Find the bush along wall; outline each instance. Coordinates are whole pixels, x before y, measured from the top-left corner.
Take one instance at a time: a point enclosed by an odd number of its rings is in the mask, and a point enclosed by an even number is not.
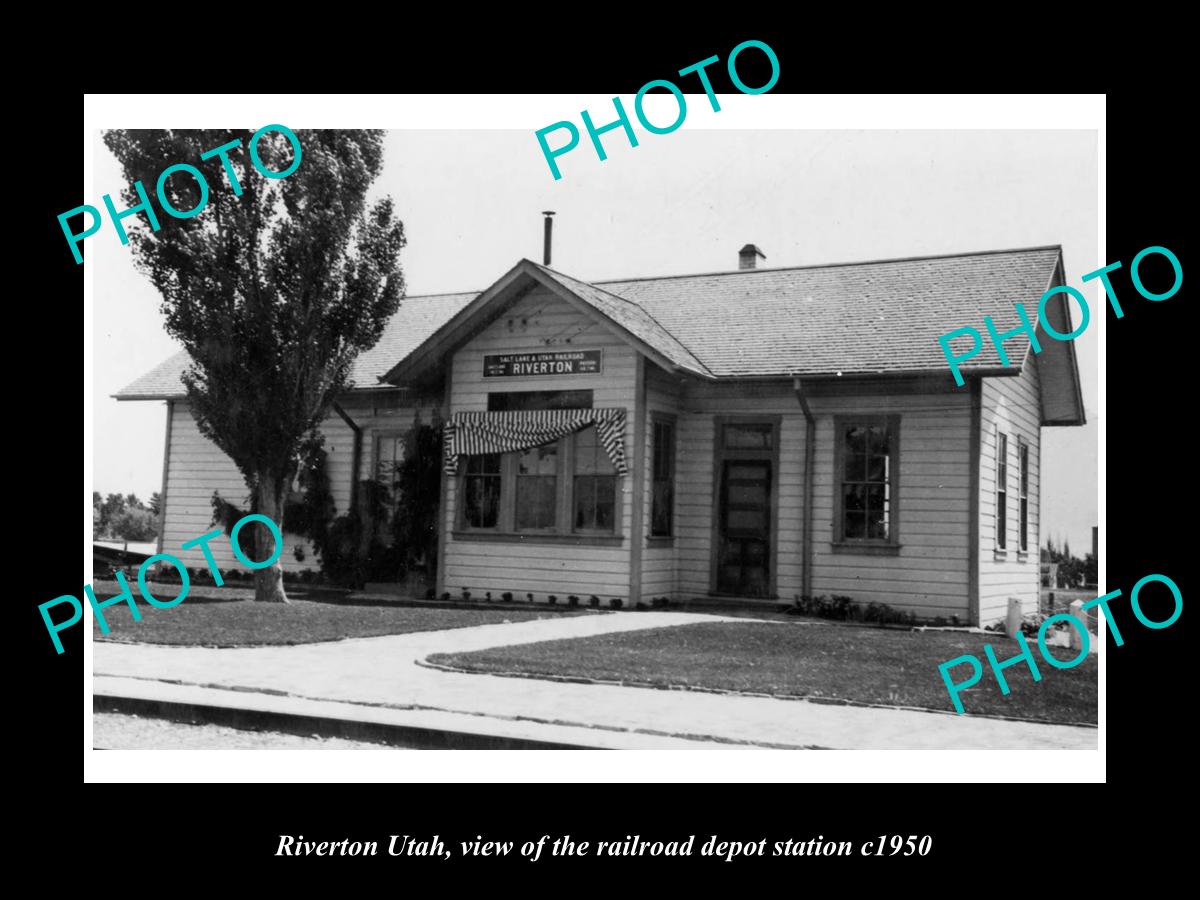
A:
[[[858,603],[848,596],[840,595],[801,596],[797,594],[793,604],[784,607],[783,611],[790,615],[806,615],[838,621],[848,621],[915,626],[923,622],[915,613],[898,610],[886,604],[874,602],[866,604]],[[940,616],[926,624],[940,625],[959,624],[957,615],[948,620]]]

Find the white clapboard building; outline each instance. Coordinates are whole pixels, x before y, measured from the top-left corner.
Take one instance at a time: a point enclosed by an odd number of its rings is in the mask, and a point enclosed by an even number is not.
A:
[[[1074,345],[1039,334],[1041,353],[1033,353],[1027,334],[1005,340],[1006,364],[989,341],[963,368],[967,384],[956,388],[937,336],[991,316],[1001,333],[1018,325],[1014,301],[1034,311],[1044,292],[1064,279],[1059,246],[831,265],[759,269],[762,252],[748,244],[731,271],[587,283],[523,259],[483,291],[406,298],[382,340],[356,363],[353,386],[322,425],[335,504],[344,513],[357,480],[389,473],[416,415],[446,421],[436,592],[591,596],[637,601],[717,597],[758,599],[830,594],[983,625],[1003,617],[1009,596],[1035,611],[1038,587],[1041,428],[1084,424]],[[119,400],[167,402],[162,545],[168,553],[211,528],[213,491],[241,504],[247,492],[236,467],[196,429],[180,378],[189,360],[180,353],[123,389]],[[283,560],[289,570],[317,565],[302,539],[289,534]],[[1063,294],[1048,303],[1047,318],[1060,333],[1071,332]],[[218,565],[236,567],[227,545],[219,541]],[[199,549],[183,553],[187,566],[205,567]]]

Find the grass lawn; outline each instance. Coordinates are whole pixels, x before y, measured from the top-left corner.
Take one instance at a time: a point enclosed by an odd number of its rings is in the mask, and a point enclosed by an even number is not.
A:
[[[1094,654],[1073,669],[1058,670],[1039,660],[1042,681],[1034,683],[1026,665],[1003,670],[1012,692],[1003,697],[984,656],[983,645],[989,642],[1000,661],[1013,657],[1018,646],[1009,638],[954,632],[918,632],[835,625],[716,622],[505,647],[467,653],[434,655],[429,661],[483,673],[517,673],[759,693],[783,697],[915,707],[953,712],[954,707],[936,666],[966,653],[979,657],[985,672],[979,684],[959,694],[966,713],[1023,718],[1062,723],[1097,723],[1097,660]],[[950,672],[953,680],[964,680],[971,668],[965,665]],[[1069,660],[1075,653],[1065,648],[1050,648],[1060,659]]]
[[[111,633],[102,636],[97,623],[92,627],[95,639],[191,646],[244,646],[300,644],[352,638],[430,631],[585,613],[550,612],[516,608],[509,604],[497,604],[497,609],[464,609],[357,604],[346,600],[346,592],[290,585],[286,588],[291,603],[286,605],[253,602],[253,588],[227,586],[194,586],[180,606],[164,609],[155,608],[143,600],[133,587],[142,621],[133,621],[127,604],[121,603],[103,609]],[[149,583],[151,593],[166,601],[178,593],[178,585]],[[118,595],[117,582],[98,582],[94,586],[98,600]]]

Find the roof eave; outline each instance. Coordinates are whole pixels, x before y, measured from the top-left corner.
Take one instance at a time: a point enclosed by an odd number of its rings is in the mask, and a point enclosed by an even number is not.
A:
[[[133,394],[118,393],[108,395],[118,401],[145,401],[168,400],[175,400],[186,399],[186,394]]]

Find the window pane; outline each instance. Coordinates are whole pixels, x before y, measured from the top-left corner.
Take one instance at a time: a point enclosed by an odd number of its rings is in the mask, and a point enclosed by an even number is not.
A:
[[[466,470],[467,474],[499,474],[500,470],[500,454],[484,454],[482,455],[475,455],[467,457],[467,466]]]
[[[516,509],[516,528],[521,529],[552,528],[555,523],[555,493],[556,478],[552,476],[526,476],[517,478]]]
[[[465,505],[464,516],[468,526],[480,528],[495,527],[498,522],[500,487],[500,478],[496,476],[468,476],[465,480]]]
[[[723,430],[724,447],[732,449],[771,449],[773,428],[769,423],[760,425],[724,425]]]
[[[615,478],[611,476],[601,476],[596,478],[596,508],[595,525],[597,529],[610,531],[614,529],[615,519]]]
[[[868,462],[866,476],[866,481],[881,483],[887,481],[889,476],[889,457],[885,455],[881,456],[873,456],[868,457]]]
[[[662,481],[656,481],[653,486],[651,534],[655,536],[667,536],[671,534],[672,496],[672,486],[670,482]]]
[[[575,458],[574,463],[575,473],[580,475],[603,474],[610,474],[616,472],[607,452],[599,441],[595,427],[590,427],[575,434]]]
[[[598,442],[595,427],[590,427],[579,432],[575,436],[575,473],[580,474],[594,474],[598,472],[597,459]]]
[[[670,424],[661,422],[654,425],[653,478],[658,479],[665,479],[670,477],[674,454],[673,437],[673,428]]]
[[[868,457],[864,454],[854,453],[847,453],[845,456],[845,471],[844,476],[845,480],[858,481],[862,481],[867,479],[868,464],[867,466]]]
[[[867,514],[867,538],[872,539],[886,540],[889,538],[890,512],[885,501],[879,507],[872,502]]]
[[[845,538],[850,539],[859,539],[866,537],[865,518],[865,513],[858,511],[853,511],[847,510],[845,513]]]
[[[1028,502],[1026,498],[1021,498],[1020,503],[1020,550],[1028,550]]]
[[[867,429],[860,426],[847,426],[845,432],[845,451],[848,453],[865,454],[867,451]]]
[[[879,455],[886,456],[889,452],[890,446],[889,435],[886,426],[880,425],[872,426],[868,429],[868,451],[872,456]]]
[[[844,507],[847,512],[854,511],[864,511],[866,507],[866,486],[860,484],[844,485]]]
[[[598,530],[613,531],[615,522],[615,476],[584,475],[576,477],[574,482],[575,528],[579,530]]]
[[[502,411],[593,408],[593,392],[588,390],[564,391],[492,392],[488,394],[488,411]]]
[[[518,475],[555,475],[557,471],[557,456],[558,444],[555,442],[523,451],[518,454]]]

